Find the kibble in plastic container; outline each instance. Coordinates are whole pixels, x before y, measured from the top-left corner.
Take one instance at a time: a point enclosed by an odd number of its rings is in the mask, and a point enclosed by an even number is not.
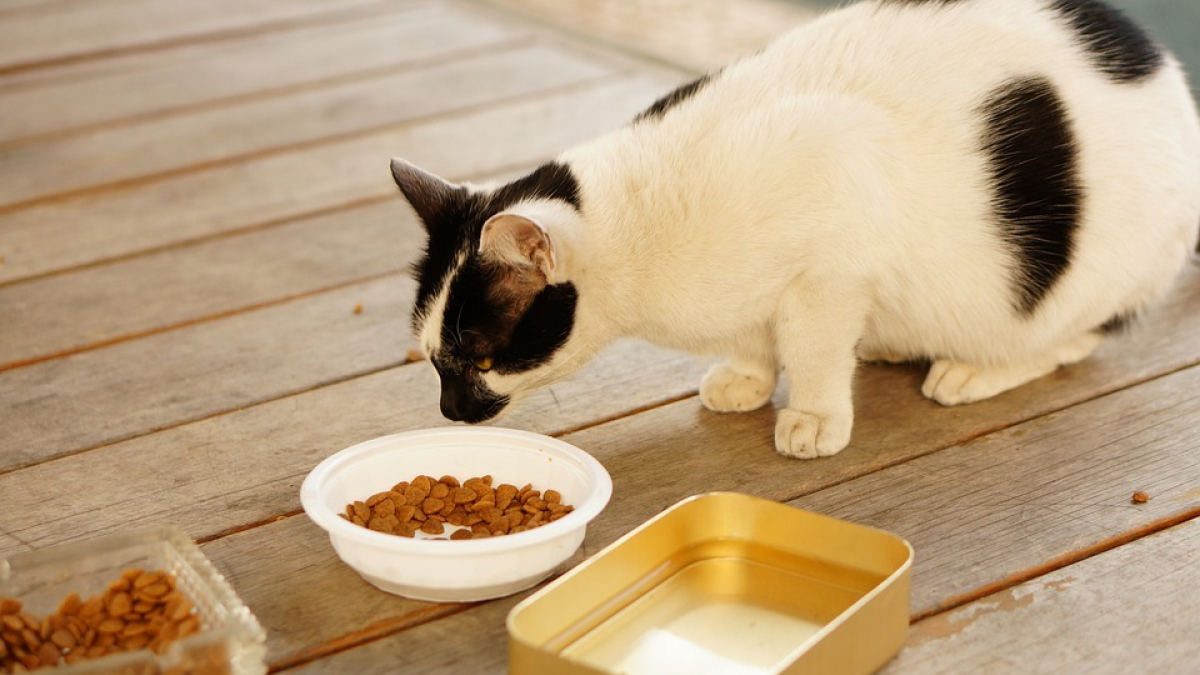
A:
[[[180,529],[173,527],[155,527],[17,554],[0,560],[0,596],[20,603],[22,613],[32,617],[47,617],[58,613],[71,595],[84,599],[104,595],[112,584],[141,570],[148,574],[161,572],[170,578],[171,590],[188,601],[172,605],[183,608],[189,616],[179,616],[180,623],[198,624],[198,630],[187,632],[157,651],[146,648],[67,662],[73,647],[65,649],[58,666],[36,671],[56,675],[106,675],[125,674],[148,675],[260,675],[265,672],[265,634],[260,624],[215,567]]]

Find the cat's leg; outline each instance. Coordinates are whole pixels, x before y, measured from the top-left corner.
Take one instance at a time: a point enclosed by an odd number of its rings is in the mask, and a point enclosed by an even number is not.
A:
[[[743,357],[733,357],[724,362],[716,364],[706,373],[700,384],[700,398],[705,407],[716,412],[745,412],[758,409],[768,402],[775,389],[777,380],[777,366],[773,361],[761,358]]]
[[[859,342],[856,351],[859,360],[865,362],[885,363],[894,364],[905,363],[914,360],[913,357],[875,345],[870,345]]]
[[[933,363],[922,387],[922,394],[944,405],[955,405],[983,400],[1048,374],[1060,367],[1079,361],[1091,354],[1102,338],[1094,333],[1085,333],[1025,362],[993,367],[980,367],[945,359],[939,359]]]
[[[846,279],[816,279],[809,276],[792,281],[780,300],[776,315],[776,343],[779,360],[789,380],[789,401],[787,407],[778,413],[775,436],[776,450],[785,456],[807,458],[834,455],[849,443],[853,421],[852,383],[857,363],[856,346],[863,331],[869,304],[869,295],[858,285]]]

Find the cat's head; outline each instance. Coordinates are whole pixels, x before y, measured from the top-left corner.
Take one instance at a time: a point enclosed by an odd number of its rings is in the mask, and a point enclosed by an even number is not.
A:
[[[570,355],[582,350],[571,349],[578,299],[577,291],[563,262],[562,244],[548,224],[569,226],[579,218],[580,198],[577,182],[567,166],[552,162],[505,186],[485,188],[450,183],[407,162],[392,160],[392,176],[424,225],[429,240],[423,256],[412,268],[418,287],[411,326],[441,379],[441,412],[450,420],[478,423],[494,417],[514,399],[576,370]]]

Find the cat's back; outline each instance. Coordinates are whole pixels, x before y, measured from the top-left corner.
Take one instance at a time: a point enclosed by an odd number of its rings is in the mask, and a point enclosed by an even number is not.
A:
[[[1166,70],[1178,72],[1178,66],[1162,46],[1155,43],[1123,14],[1096,0],[867,0],[833,11],[788,34],[752,58],[730,67],[730,85],[754,89],[756,80],[772,83],[774,97],[787,90],[803,93],[815,90],[858,91],[901,110],[919,99],[926,107],[942,99],[958,104],[977,95],[1005,76],[1039,73],[1051,78],[1082,78],[1097,84],[1138,84]]]
[[[864,0],[803,25],[766,48],[667,96],[616,137],[617,155],[632,157],[636,183],[641,193],[658,198],[645,212],[667,214],[647,221],[687,224],[654,231],[685,233],[690,248],[706,241],[730,263],[722,269],[773,269],[778,280],[788,279],[787,252],[804,249],[808,264],[869,267],[893,306],[907,309],[896,325],[934,326],[947,313],[964,318],[965,333],[940,336],[983,361],[996,334],[1021,329],[1006,342],[1034,349],[1067,331],[1088,329],[1159,296],[1182,264],[1200,218],[1200,122],[1178,60],[1120,13],[1095,0]],[[723,224],[755,220],[754,238]]]

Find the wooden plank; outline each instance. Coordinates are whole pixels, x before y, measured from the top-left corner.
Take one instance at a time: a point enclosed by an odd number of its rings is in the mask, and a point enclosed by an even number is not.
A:
[[[391,131],[178,176],[131,188],[90,194],[0,215],[0,253],[7,261],[0,271],[0,282],[83,265],[356,203],[394,198],[395,188],[385,166],[390,155],[402,155],[443,175],[461,177],[494,171],[497,167],[525,165],[619,125],[662,93],[670,80],[657,76],[625,76],[608,82],[586,84],[572,90]]]
[[[351,287],[211,323],[206,323],[0,374],[0,423],[10,431],[0,440],[0,455],[16,466],[129,437],[397,364],[408,344],[407,316],[412,290],[406,277],[400,282],[388,278],[360,287]],[[416,159],[450,158],[447,164],[479,168],[536,162],[569,141],[583,138],[642,107],[657,89],[649,79],[627,78],[558,96],[490,110],[474,115],[353,141],[352,152],[343,147],[260,161],[253,172],[240,165],[235,170],[248,181],[239,188],[227,185],[208,195],[243,195],[284,204],[336,186],[341,181],[358,179],[358,186],[394,197],[394,186],[379,160],[380,148],[407,148]],[[276,183],[274,168],[299,160],[309,167],[313,177],[288,186]],[[348,309],[359,303],[383,308],[380,315],[348,316]],[[187,381],[205,395],[180,396],[180,381]],[[258,190],[252,176],[277,185],[277,193]],[[472,143],[485,136],[494,140],[491,144]],[[297,190],[296,185],[312,185],[312,189]],[[367,173],[383,173],[372,180]],[[203,213],[192,214],[203,222]]]
[[[960,578],[977,584],[1007,575],[1011,569],[1033,567],[1067,551],[1087,547],[1169,518],[1200,512],[1200,458],[1192,450],[1200,439],[1194,420],[1200,417],[1200,401],[1189,395],[1200,386],[1200,366],[1113,394],[973,442],[858,478],[795,501],[794,505],[887,529],[910,538],[917,552],[914,592],[915,610],[955,594]],[[332,575],[326,582],[304,571],[286,577],[252,570],[247,564],[257,542],[289,537],[312,543],[311,535],[273,523],[261,534],[246,532],[212,552],[216,558],[238,566],[251,590],[251,608],[272,627],[274,652],[283,664],[318,655],[291,650],[320,638],[329,646],[370,639],[381,632],[403,632],[318,661],[312,668],[338,672],[386,673],[503,673],[505,649],[503,618],[511,602],[484,605],[414,629],[404,630],[421,611],[434,615],[454,608],[435,609],[397,600],[390,616],[377,608],[377,593],[352,576]],[[710,490],[732,490],[777,499],[811,474],[805,487],[836,484],[840,474],[828,465],[839,461],[865,469],[870,460],[849,450],[830,460],[799,462],[760,456],[723,437],[687,438],[688,418],[680,413],[664,420],[666,408],[566,436],[566,440],[588,449],[603,462],[614,478],[614,501],[589,529],[586,551],[595,552],[680,498]],[[295,618],[287,599],[293,588],[326,585],[325,596],[364,602],[370,609],[357,616],[341,611],[332,631]],[[418,644],[449,644],[448,637],[479,631],[489,637],[473,640],[471,654],[449,668],[437,661],[451,656],[448,650],[420,650]],[[1129,504],[1129,495],[1137,488],[1146,488],[1156,497],[1140,507]],[[323,570],[337,558],[327,545],[325,554],[317,553],[309,568]],[[676,437],[684,437],[691,451],[672,446]],[[418,652],[433,652],[412,661]]]
[[[0,7],[0,15],[19,12],[54,11],[60,11],[63,7],[86,2],[125,2],[130,0],[8,0]]]
[[[404,310],[393,296],[382,312],[393,316],[383,320],[374,312],[351,318],[347,308],[364,301],[371,308],[378,304],[361,292],[343,291],[309,300],[293,312],[301,318],[276,321],[280,308],[248,315],[273,327],[288,326],[281,334],[294,340],[296,332],[310,341],[304,356],[280,357],[278,347],[262,346],[242,321],[231,320],[180,331],[167,347],[147,350],[152,338],[0,375],[0,391],[6,394],[4,456],[9,467],[22,465],[251,403],[264,395],[239,378],[268,383],[276,395],[297,387],[292,370],[306,365],[318,350],[363,350],[372,360],[355,368],[383,367],[397,352],[370,346],[386,340],[402,351]],[[686,458],[699,475],[720,476],[706,488],[737,489],[734,478],[746,476],[775,477],[782,487],[765,496],[788,499],[913,458],[1024,419],[1030,419],[1195,361],[1195,355],[1180,338],[1195,333],[1193,303],[1177,305],[1176,325],[1159,323],[1105,348],[1094,359],[995,400],[966,407],[941,408],[919,397],[920,373],[901,367],[870,367],[863,371],[859,387],[860,415],[854,445],[840,456],[817,463],[791,462],[774,457],[771,447],[771,410],[729,417],[707,414],[694,399],[619,422],[580,441],[595,453],[630,451],[633,438],[670,462],[662,468],[669,476],[680,458]],[[201,348],[231,356],[215,365],[197,359],[177,365],[169,376],[128,374],[132,364],[173,362],[174,355]],[[59,379],[75,368],[70,361],[98,358],[123,347],[130,356],[107,357],[90,378]],[[178,382],[187,380],[195,390],[221,387],[201,399],[180,395]],[[563,402],[552,397],[556,405],[538,412],[535,401],[519,407],[519,415],[549,415]],[[637,520],[672,502],[664,496],[630,517]],[[257,515],[264,519],[289,508],[263,504]],[[635,379],[648,362],[636,359],[627,375]],[[668,398],[689,391],[695,380],[688,378]],[[40,377],[18,382],[15,376],[40,371]],[[129,391],[130,400],[113,400],[122,387]],[[355,402],[371,398],[370,392],[350,394]],[[330,334],[338,330],[346,332],[332,344]],[[430,398],[414,407],[433,409]],[[730,452],[706,453],[707,448],[727,448]],[[380,282],[376,292],[386,293],[388,285]],[[241,373],[252,366],[257,377]],[[30,494],[53,494],[50,488]],[[13,519],[26,520],[13,510]],[[269,351],[265,358],[254,350]]]
[[[338,0],[337,4],[324,0],[207,0],[203,2],[181,2],[177,0],[137,0],[137,2],[68,4],[52,12],[12,13],[4,16],[0,31],[0,70],[12,70],[135,48],[143,48],[171,41],[210,38],[232,32],[268,28],[275,24],[315,19],[379,5],[378,0]]]
[[[437,424],[432,376],[426,369],[417,369],[428,381],[383,382],[394,374],[413,372],[407,367],[0,477],[0,492],[29,495],[0,526],[14,538],[3,545],[16,551],[157,519],[180,523],[196,536],[205,536],[294,510],[302,474],[332,448],[388,431],[396,414],[395,392],[425,392],[404,409],[405,429]],[[1049,408],[1059,400],[1078,398],[1080,385],[1093,389],[1113,371],[1095,365],[1092,377],[1052,379],[1031,386],[1041,392],[1008,396],[1008,405],[983,413],[986,403],[959,409],[912,405],[919,378],[899,367],[866,368],[859,396],[891,403],[866,409],[855,445],[840,456],[818,462],[796,462],[776,457],[769,446],[770,412],[720,417],[700,410],[693,399],[567,436],[600,458],[614,475],[616,499],[588,535],[591,552],[684,496],[707,489],[731,489],[778,499],[844,482],[943,445],[947,438],[931,431],[947,428],[960,434]],[[365,597],[368,614],[329,623],[325,630],[294,618],[295,607],[286,600],[304,586],[322,586],[321,576],[333,562],[330,548],[310,546],[315,527],[297,544],[313,555],[292,562],[315,573],[279,575],[259,564],[261,579],[253,575],[261,540],[289,540],[300,526],[286,521],[238,535],[245,547],[218,558],[240,568],[239,579],[257,588],[251,606],[272,628],[273,649],[282,664],[305,658],[317,633],[338,646],[401,627],[443,611],[399,603],[391,615],[377,614],[378,604]],[[587,390],[563,390],[519,406],[504,425],[541,430],[560,404],[586,406],[613,400],[612,390],[628,394],[627,385],[667,379],[687,387],[701,370],[694,364],[652,373],[663,361],[634,349],[584,373],[623,375],[628,381],[593,380]],[[1068,429],[1093,424],[1120,431],[1130,400],[1156,400],[1169,424],[1187,426],[1188,411],[1174,417],[1175,399],[1193,390],[1200,372],[1194,369],[1061,413],[1057,425]],[[1174,498],[1200,499],[1194,490],[1172,493],[1161,477],[1138,482],[1157,497],[1116,527],[1129,529],[1185,509]],[[1082,457],[1111,480],[1123,474],[1063,443],[1060,434],[1051,429],[1037,432],[1051,446]],[[343,576],[327,594],[354,599],[374,593],[351,576]],[[1112,350],[1140,366],[1135,334]],[[1163,433],[1158,417],[1149,413],[1135,418],[1150,437]],[[1006,432],[1023,445],[1049,419]],[[88,479],[97,488],[57,500],[44,500]],[[979,453],[974,443],[957,452],[1003,461],[1004,452]],[[939,502],[935,496],[925,500],[957,514],[961,506],[953,501]],[[1136,445],[1150,458],[1162,451],[1155,442]],[[901,424],[886,413],[895,407],[912,418]],[[54,514],[91,513],[87,524]],[[871,479],[869,475],[832,490],[849,490]],[[897,424],[909,430],[897,437],[884,429]],[[1035,448],[1024,453],[1036,467],[1041,453]],[[1141,465],[1136,458],[1123,460],[1156,472],[1153,460]],[[138,480],[118,482],[136,466]],[[955,521],[922,513],[916,519]],[[1068,475],[1074,468],[1066,463],[1057,470]],[[500,658],[490,651],[479,658]],[[1025,477],[1015,469],[1005,475]],[[919,544],[923,560],[928,546]]]
[[[266,85],[282,86],[359,71],[355,61],[339,57],[324,46],[329,41],[345,48],[348,33],[365,36],[364,67],[382,67],[404,62],[379,56],[371,40],[373,26],[402,32],[406,23],[416,24],[455,12],[442,2],[409,2],[380,4],[378,13],[366,18],[350,15],[325,18],[318,23],[278,26],[270,31],[231,36],[218,41],[176,44],[155,50],[151,59],[144,53],[114,54],[105,58],[75,61],[51,67],[0,73],[0,94],[17,122],[14,138],[161,110],[229,95],[258,92]],[[36,123],[27,118],[30,109],[46,111],[71,100],[71,91],[61,91],[66,86],[80,97],[99,98],[103,95],[119,100],[118,104],[91,99],[90,103],[99,110],[93,115],[56,110],[48,125],[25,128]],[[113,94],[130,90],[145,91],[146,101],[141,104]],[[195,83],[176,81],[174,87],[166,76],[172,72],[197,79]],[[45,99],[25,99],[20,94],[48,89]],[[272,54],[287,53],[288,64],[275,63]],[[294,64],[300,72],[289,77],[285,66]],[[404,45],[394,44],[391,51],[403,54]],[[222,73],[230,84],[222,86]],[[309,40],[307,53],[301,46]]]
[[[1123,675],[1131,672],[1200,673],[1200,646],[1195,629],[1200,622],[1200,603],[1194,602],[1200,582],[1200,518],[1175,527],[999,593],[946,614],[921,621],[912,628],[906,648],[880,673],[884,675],[951,673],[1079,673]]]
[[[478,675],[507,673],[508,660],[505,618],[515,605],[531,593],[526,592],[514,596],[497,600],[423,624],[389,637],[319,659],[286,671],[295,675],[352,672],[358,675],[460,675],[467,673]]]
[[[984,589],[1037,574],[1041,565],[1085,556],[1133,532],[1200,512],[1200,432],[1195,421],[1200,418],[1200,368],[1193,368],[1091,401],[917,460],[892,467],[794,501],[794,505],[888,530],[908,539],[916,551],[912,593],[913,615],[926,615],[954,605]],[[1131,504],[1131,494],[1141,489],[1154,497],[1146,504]]]
[[[408,206],[400,199],[210,241],[69,274],[0,287],[0,311],[14,328],[0,343],[0,370],[63,355],[84,348],[95,348],[199,321],[206,321],[332,289],[363,280],[405,273],[404,264],[417,256],[425,236]]]
[[[15,204],[82,189],[270,154],[281,150],[393,128],[450,111],[477,109],[589,79],[613,75],[612,68],[547,48],[509,50],[499,48],[463,61],[450,61],[419,70],[179,116],[147,121],[134,126],[109,129],[0,150],[0,171],[10,178],[0,185],[0,203]],[[510,43],[520,34],[488,29],[486,33]],[[458,34],[457,25],[446,30]]]
[[[6,505],[0,512],[0,556],[159,521],[176,523],[197,539],[209,537],[253,523],[261,523],[298,508],[298,488],[305,474],[323,458],[344,447],[380,435],[449,424],[439,415],[437,376],[427,364],[417,363],[375,373],[93,450],[0,474],[0,490]],[[336,313],[312,311],[311,325],[280,330],[276,343],[263,344],[254,359],[274,359],[279,366],[265,375],[262,367],[246,379],[231,365],[209,377],[202,364],[191,361],[194,372],[168,374],[174,385],[156,401],[147,401],[135,386],[120,392],[114,384],[99,396],[47,388],[38,394],[58,398],[66,431],[44,430],[43,435],[67,438],[35,457],[28,448],[6,442],[0,455],[7,463],[37,461],[72,443],[71,434],[113,418],[155,416],[154,407],[185,409],[204,405],[217,393],[227,400],[259,380],[285,380],[290,370],[322,357],[318,350],[342,351],[363,363],[374,352],[396,352],[402,358],[406,338],[392,329],[406,320],[386,289],[366,303],[381,310],[353,316],[349,308],[363,293],[344,295],[329,303]],[[496,423],[554,435],[688,395],[703,368],[692,358],[634,343],[621,343],[574,378],[538,393]],[[355,323],[351,340],[331,342],[321,335],[328,323]],[[181,354],[224,336],[205,335],[187,339],[175,337]],[[5,430],[21,425],[22,409],[5,407]],[[303,348],[288,344],[308,331],[318,332]],[[226,322],[228,334],[237,333],[235,322]],[[227,349],[247,350],[249,345],[223,346]],[[193,393],[218,390],[202,398]]]
[[[327,535],[301,515],[246,532],[237,533],[203,544],[202,550],[233,583],[239,595],[267,630],[267,659],[272,669],[283,668],[325,655],[331,648],[354,645],[462,610],[464,606],[419,602],[383,593],[368,584],[333,554]]]
[[[361,20],[249,37],[231,42],[167,50],[154,58],[128,57],[120,63],[90,63],[55,71],[57,79],[20,87],[0,78],[0,105],[6,110],[5,123],[0,130],[0,143],[29,142],[40,137],[56,137],[120,120],[136,122],[183,110],[207,109],[218,102],[252,100],[276,93],[301,91],[331,82],[356,81],[441,61],[455,54],[528,36],[522,29],[472,19],[439,5],[415,5],[407,11]],[[381,83],[378,93],[386,93],[386,83]],[[90,101],[86,106],[75,105],[78,100]]]
[[[405,350],[416,346],[406,326],[415,284],[406,276],[381,279],[234,316],[23,368],[0,373],[4,433],[0,449],[6,467],[19,466],[138,435],[404,363]],[[373,310],[352,314],[357,303]]]
[[[907,444],[864,451],[870,440],[822,462],[796,462],[773,456],[762,424],[770,415],[716,416],[698,410],[693,399],[565,437],[601,459],[614,477],[616,498],[589,534],[587,549],[593,552],[680,498],[709,489],[736,490],[779,500],[796,492],[836,485],[794,503],[897,531],[917,544],[919,564],[913,604],[917,612],[963,590],[938,579],[958,579],[980,564],[973,583],[983,584],[1062,552],[1179,515],[1200,505],[1200,458],[1189,452],[1197,437],[1193,423],[1200,405],[1187,395],[1200,383],[1200,369],[1193,368],[952,449],[872,474],[881,461],[899,462],[913,452]],[[351,574],[325,576],[337,560],[315,527],[290,520],[237,535],[211,555],[239,568],[239,578],[254,588],[250,607],[270,626],[274,662],[285,664],[311,657],[311,644],[341,645],[386,633],[444,611],[400,601],[381,607],[376,593]],[[346,606],[321,626],[294,618],[293,593],[315,593],[314,586]],[[303,568],[282,576],[269,567],[254,568],[265,540],[287,547],[290,563]],[[912,435],[949,423],[951,413],[972,410],[932,407],[920,412],[907,407]],[[997,551],[1014,557],[964,558],[964,536],[998,540]],[[296,509],[298,475],[283,493],[261,486],[259,505],[282,499],[276,511]],[[98,523],[121,521],[103,501],[84,505]],[[1094,433],[1101,451],[1082,452],[1073,431]],[[1156,497],[1136,509],[1127,503],[1131,490],[1145,488]],[[598,386],[589,394],[555,396],[555,401],[607,400]],[[898,379],[879,395],[893,400],[905,397]],[[517,408],[520,415],[540,415],[545,399]],[[26,477],[31,493],[53,492],[54,486]],[[1030,539],[1030,532],[1044,532],[1035,545],[1014,547],[1005,542]],[[995,518],[972,517],[971,498]],[[640,359],[627,365],[631,378],[648,366]],[[203,522],[203,512],[183,515],[189,526]],[[346,398],[357,401],[375,401],[379,395],[357,393]],[[616,358],[602,366],[604,372],[625,370]],[[1016,529],[1007,533],[987,526],[993,519]],[[926,569],[944,570],[937,579],[929,579]],[[504,421],[520,428],[531,418]],[[322,402],[304,410],[334,408]],[[1086,504],[1095,512],[1070,511]],[[963,533],[963,522],[978,530]],[[385,653],[405,651],[393,645]],[[609,391],[625,389],[611,382]],[[180,461],[168,455],[168,466]],[[121,465],[119,457],[105,463]]]
[[[277,300],[400,269],[418,254],[425,235],[399,197],[391,202],[311,219],[96,267],[0,287],[0,312],[16,330],[0,343],[0,370],[92,345],[101,344],[201,318]],[[554,86],[606,73],[599,67],[536,46],[428,71],[428,77],[455,87],[430,100],[457,105]],[[399,104],[398,110],[416,111],[438,105],[391,100],[386,107]],[[388,88],[418,99],[435,86]],[[345,98],[332,103],[337,109],[358,108]],[[155,279],[154,287],[146,288],[144,279]]]

